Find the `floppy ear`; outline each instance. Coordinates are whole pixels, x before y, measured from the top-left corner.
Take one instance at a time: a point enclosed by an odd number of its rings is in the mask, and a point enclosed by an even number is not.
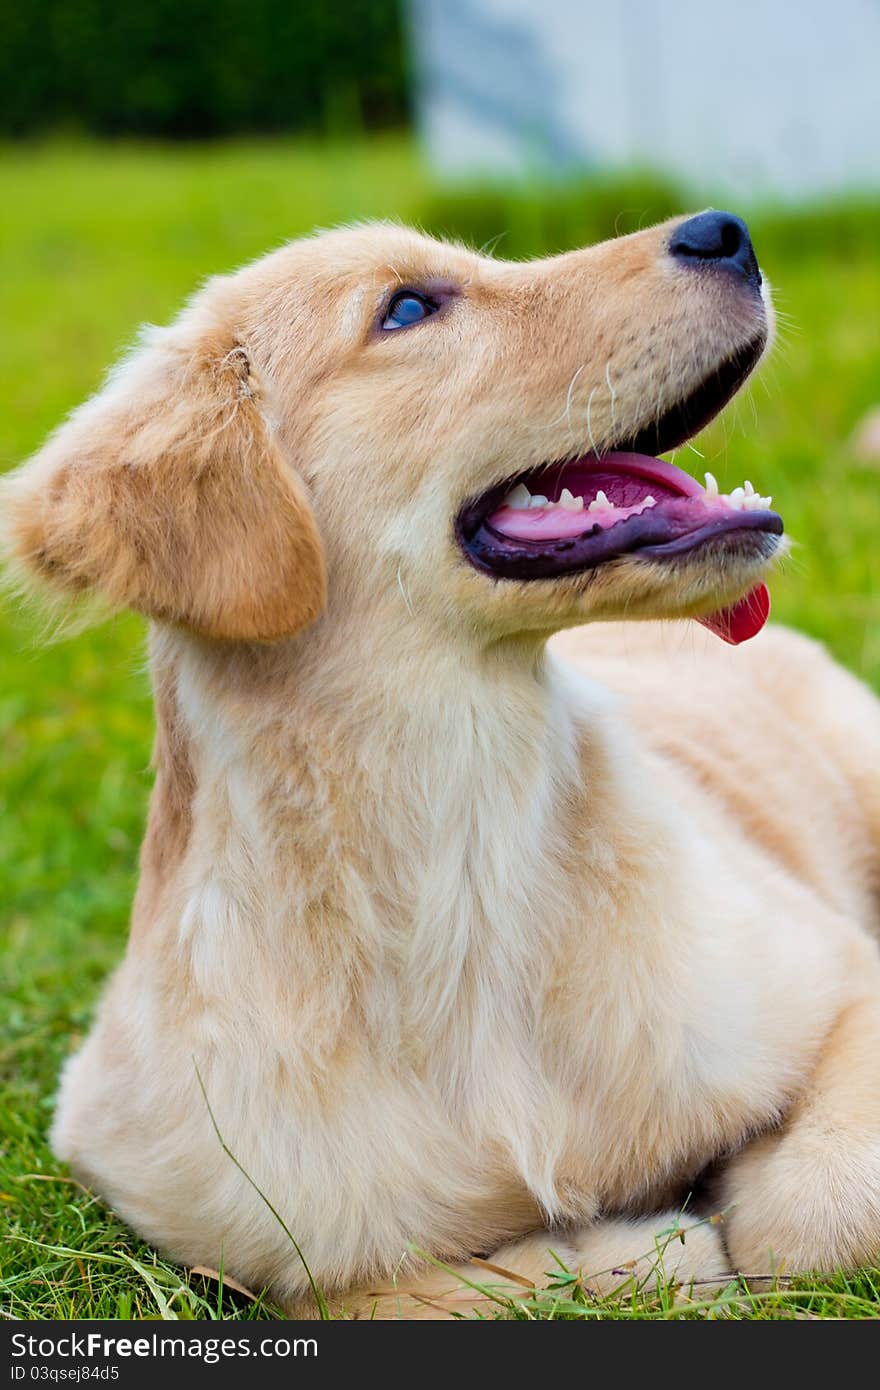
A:
[[[39,454],[2,482],[2,521],[5,547],[15,570],[60,592],[98,591],[113,603],[218,639],[273,640],[293,634],[320,615],[326,594],[323,548],[303,483],[284,457],[261,408],[261,391],[244,349],[210,334],[192,345],[170,337],[174,330],[157,330],[149,342],[113,375],[101,393],[70,417]]]

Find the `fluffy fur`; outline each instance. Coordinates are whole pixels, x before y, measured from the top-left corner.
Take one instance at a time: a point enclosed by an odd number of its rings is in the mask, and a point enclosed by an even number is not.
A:
[[[527,467],[626,437],[676,401],[752,338],[761,308],[727,277],[693,272],[668,257],[669,225],[540,263],[505,264],[389,226],[358,227],[293,244],[231,277],[211,281],[171,328],[151,332],[100,393],[4,486],[6,547],[18,572],[52,593],[92,590],[149,615],[157,717],[156,778],[128,952],[106,993],[90,1036],[63,1073],[54,1148],[141,1233],[180,1262],[214,1264],[302,1310],[309,1290],[301,1262],[267,1207],[220,1147],[200,1089],[199,1074],[225,1141],[292,1230],[318,1282],[340,1307],[422,1316],[472,1306],[475,1296],[413,1254],[413,1246],[453,1265],[477,1255],[538,1283],[553,1266],[548,1246],[591,1275],[646,1252],[694,1181],[710,1168],[723,1225],[694,1228],[672,1266],[682,1279],[857,1264],[880,1257],[880,957],[873,937],[880,816],[880,715],[873,697],[810,642],[776,630],[733,652],[696,627],[598,622],[707,613],[751,588],[767,560],[702,549],[676,566],[629,557],[585,575],[527,583],[493,580],[465,564],[452,525],[465,500]],[[393,334],[376,331],[382,304],[399,284],[438,288],[444,307],[432,321]]]

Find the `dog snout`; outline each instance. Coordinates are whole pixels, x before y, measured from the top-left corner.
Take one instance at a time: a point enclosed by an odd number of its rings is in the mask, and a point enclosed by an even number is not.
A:
[[[669,245],[670,254],[681,262],[692,266],[723,270],[739,275],[755,289],[760,288],[761,276],[748,228],[743,220],[730,212],[711,210],[688,219],[676,228]]]

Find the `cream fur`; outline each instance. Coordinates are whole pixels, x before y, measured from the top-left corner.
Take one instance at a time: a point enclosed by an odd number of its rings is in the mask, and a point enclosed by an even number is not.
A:
[[[476,1253],[536,1283],[553,1267],[549,1246],[590,1276],[646,1253],[695,1178],[714,1164],[724,1228],[697,1226],[675,1252],[677,1277],[723,1281],[730,1269],[829,1268],[880,1258],[880,958],[875,944],[880,714],[872,696],[807,640],[773,629],[735,652],[696,627],[592,620],[677,617],[709,611],[749,590],[766,562],[700,554],[676,569],[631,558],[563,581],[495,582],[464,564],[451,525],[466,499],[524,468],[632,434],[751,338],[763,311],[725,280],[677,267],[665,253],[669,225],[541,263],[502,263],[392,227],[361,227],[294,244],[203,291],[173,327],[153,335],[5,488],[7,547],[19,571],[59,594],[91,587],[149,614],[157,717],[157,776],[128,953],[108,988],[89,1038],[65,1069],[53,1135],[56,1151],[144,1236],[181,1262],[217,1265],[301,1310],[308,1282],[283,1230],[219,1145],[199,1087],[196,1065],[225,1140],[292,1230],[318,1282],[342,1308],[434,1316],[476,1301],[409,1250],[464,1264]],[[401,333],[376,335],[381,299],[400,283],[443,286],[453,296],[437,319]]]

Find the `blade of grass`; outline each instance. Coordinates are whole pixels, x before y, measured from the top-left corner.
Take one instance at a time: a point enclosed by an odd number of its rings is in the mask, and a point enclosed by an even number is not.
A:
[[[330,1320],[330,1313],[326,1301],[315,1280],[301,1248],[287,1225],[270,1200],[247,1171],[227,1144],[221,1132],[209,1100],[204,1082],[197,1063],[193,1057],[193,1064],[200,1089],[216,1136],[223,1151],[261,1199],[280,1226],[292,1245],[303,1267],[313,1295],[321,1320]]]

